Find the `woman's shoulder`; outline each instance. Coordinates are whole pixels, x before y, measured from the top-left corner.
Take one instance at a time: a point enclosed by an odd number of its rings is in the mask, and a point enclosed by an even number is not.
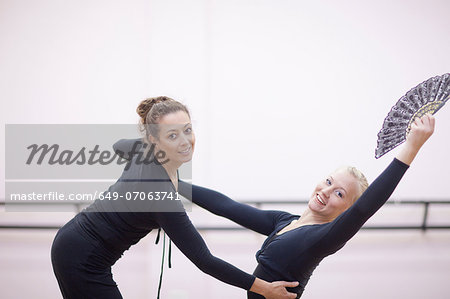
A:
[[[300,218],[300,215],[291,214],[291,213],[284,211],[275,211],[278,212],[277,220],[277,224],[282,224],[286,222],[292,222],[292,221]]]
[[[150,159],[144,158],[139,155],[134,155],[132,159],[125,166],[121,177],[124,179],[147,180],[168,180],[169,178],[163,166],[158,162]]]

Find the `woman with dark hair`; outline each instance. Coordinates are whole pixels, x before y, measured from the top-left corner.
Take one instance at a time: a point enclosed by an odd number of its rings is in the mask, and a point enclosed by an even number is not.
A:
[[[52,265],[61,291],[64,298],[123,298],[112,276],[111,267],[121,256],[124,252],[154,229],[163,229],[178,248],[202,271],[226,283],[261,294],[267,298],[295,298],[295,294],[288,293],[285,287],[298,285],[294,282],[267,282],[244,272],[212,255],[203,240],[190,221],[178,196],[178,169],[182,164],[191,160],[195,145],[195,139],[188,110],[184,105],[167,97],[157,97],[142,101],[137,109],[145,135],[139,151],[130,160],[118,181],[108,189],[102,197],[78,214],[60,229],[56,235],[51,250]],[[130,194],[137,194],[147,196],[164,194],[166,200],[142,201],[127,200]],[[142,156],[147,158],[140,162]],[[158,298],[161,285],[160,279]],[[114,199],[110,200],[113,193]]]
[[[299,299],[309,279],[317,265],[326,257],[338,251],[356,234],[367,220],[387,201],[422,146],[433,133],[435,121],[434,117],[428,114],[413,122],[405,143],[397,156],[370,186],[362,173],[353,167],[340,168],[327,177],[317,185],[311,195],[308,206],[301,216],[282,211],[262,210],[236,202],[221,193],[184,182],[179,181],[179,193],[191,199],[194,203],[217,215],[225,217],[249,229],[268,236],[261,248],[256,254],[258,265],[253,273],[256,277],[269,281],[283,280],[301,282],[298,286],[287,290],[296,293]],[[126,142],[121,142],[121,150],[126,151],[134,141],[130,140]],[[248,298],[255,299],[264,297],[249,290]]]

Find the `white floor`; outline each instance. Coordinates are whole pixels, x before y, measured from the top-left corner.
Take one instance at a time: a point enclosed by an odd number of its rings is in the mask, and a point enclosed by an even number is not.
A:
[[[408,232],[379,231],[375,232],[364,231],[360,233],[338,253],[324,260],[314,273],[302,298],[343,298],[347,299],[358,298],[398,298],[421,299],[425,298],[446,299],[450,297],[450,231]],[[52,240],[56,231],[34,230],[0,230],[0,297],[9,299],[38,298],[61,298],[51,267],[49,253]],[[161,258],[161,244],[153,245],[156,234],[152,233],[137,245],[131,248],[113,268],[114,276],[125,298],[156,298],[157,287]],[[165,269],[163,284],[162,299],[176,298],[245,298],[245,291],[226,285],[202,273],[174,248],[173,253],[173,269]],[[251,232],[208,232],[203,234],[213,254],[230,262],[244,270],[251,272],[255,266],[254,254],[262,242],[263,238]]]

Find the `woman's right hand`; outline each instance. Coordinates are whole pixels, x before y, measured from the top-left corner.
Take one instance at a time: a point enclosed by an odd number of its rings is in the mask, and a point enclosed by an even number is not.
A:
[[[407,136],[406,141],[403,148],[399,154],[398,153],[397,159],[409,165],[411,164],[419,150],[432,134],[433,134],[435,125],[435,118],[430,114],[426,114],[420,118],[415,119],[415,121],[411,124],[411,128]]]

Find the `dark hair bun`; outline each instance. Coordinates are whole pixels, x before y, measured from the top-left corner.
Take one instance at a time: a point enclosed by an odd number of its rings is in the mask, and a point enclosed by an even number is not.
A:
[[[141,102],[138,106],[136,110],[141,119],[141,123],[144,124],[148,113],[155,104],[163,102],[172,100],[171,98],[164,96],[160,96],[158,97],[148,98],[142,101]]]

